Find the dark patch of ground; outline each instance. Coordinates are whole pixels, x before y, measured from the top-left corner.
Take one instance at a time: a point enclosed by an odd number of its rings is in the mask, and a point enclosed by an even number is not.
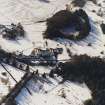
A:
[[[41,1],[39,2],[50,3],[50,1],[48,0],[38,0]]]

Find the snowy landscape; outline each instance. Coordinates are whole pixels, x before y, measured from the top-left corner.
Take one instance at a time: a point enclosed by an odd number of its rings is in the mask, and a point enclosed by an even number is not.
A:
[[[89,87],[91,83],[88,84],[88,79],[84,80],[82,83],[78,83],[78,80],[74,82],[74,81],[64,76],[69,76],[64,71],[65,68],[68,69],[71,75],[70,70],[73,71],[69,68],[63,67],[67,62],[75,62],[77,66],[81,63],[76,62],[75,59],[85,60],[91,62],[91,59],[99,59],[95,62],[102,62],[97,64],[96,68],[98,69],[99,66],[103,67],[102,69],[104,70],[105,58],[105,0],[0,0],[0,105],[105,105],[104,97],[101,104],[96,95],[94,97],[93,93],[98,93],[97,90],[93,91],[93,88]],[[81,35],[80,32],[82,33],[81,29],[75,33],[74,27],[71,28],[61,27],[56,23],[58,25],[57,28],[59,30],[54,29],[54,30],[51,29],[52,35],[55,35],[54,31],[65,35],[64,37],[44,38],[45,31],[51,32],[47,29],[49,28],[48,23],[52,17],[56,16],[55,14],[63,10],[69,11],[71,14],[75,14],[75,10],[78,14],[80,9],[81,9],[87,14],[89,21],[90,28],[89,33],[82,38],[78,40],[76,39],[76,35]],[[79,21],[77,25],[79,24],[84,30],[83,22],[86,20],[82,20],[80,16]],[[68,38],[68,33],[76,34],[72,39]],[[88,104],[84,103],[88,100],[92,100],[93,104]],[[14,31],[14,26],[17,29],[13,34],[8,33],[12,30]],[[59,73],[59,71],[55,71],[56,69],[61,71],[64,75]],[[103,78],[101,83],[105,83],[105,78]],[[51,28],[55,25],[51,19],[52,26]],[[75,69],[80,70],[79,66]],[[76,65],[72,64],[71,68]],[[101,77],[97,79],[101,81]],[[84,56],[86,55],[86,57],[81,57],[83,55]],[[102,86],[103,91],[105,90]],[[105,97],[104,91],[103,96]],[[103,77],[105,76],[103,72]],[[83,66],[85,65],[83,62]],[[77,57],[80,56],[81,58]],[[94,63],[93,66],[94,69]]]

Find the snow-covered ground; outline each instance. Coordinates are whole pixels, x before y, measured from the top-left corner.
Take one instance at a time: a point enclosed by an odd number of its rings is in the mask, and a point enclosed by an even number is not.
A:
[[[7,74],[5,70],[0,64],[0,100],[6,95],[8,94],[10,90],[14,87],[16,83],[11,77],[8,73]],[[5,65],[5,66],[9,71],[12,75],[14,77],[15,77],[17,82],[19,82],[25,73],[20,71],[20,70],[14,68],[10,66]],[[6,73],[6,75],[3,75],[3,73]]]
[[[3,39],[1,35],[0,36],[0,46],[7,51],[23,51],[24,49],[24,54],[30,54],[30,53],[34,47],[44,47],[45,38],[44,40],[42,35],[46,28],[46,24],[45,22],[41,23],[36,23],[36,22],[41,20],[45,20],[49,17],[50,17],[55,13],[60,10],[65,9],[65,4],[69,4],[72,0],[49,0],[49,3],[45,2],[42,2],[45,0],[0,0],[0,24],[8,25],[12,23],[16,23],[21,22],[26,32],[26,38],[15,41],[11,41],[9,40]],[[90,56],[97,56],[104,57],[105,55],[100,53],[101,51],[105,52],[105,34],[104,36],[101,30],[100,25],[103,20],[105,23],[105,4],[104,0],[98,0],[98,3],[101,3],[101,7],[97,5],[92,3],[91,1],[87,1],[87,2],[83,9],[86,11],[89,16],[92,29],[89,36],[86,38],[80,41],[75,41],[75,42],[65,39],[57,39],[57,41],[48,40],[48,47],[56,48],[57,44],[64,49],[63,54],[59,56],[59,59],[68,59],[68,57],[65,46],[69,48],[73,54],[77,54],[78,55],[83,54],[87,54]],[[53,91],[49,92],[48,94],[44,94],[39,92],[33,92],[33,95],[29,97],[29,100],[26,100],[28,97],[26,97],[27,92],[25,93],[24,94],[25,98],[26,102],[22,104],[18,104],[21,105],[49,105],[70,105],[68,104],[75,105],[82,105],[82,101],[83,101],[91,97],[90,92],[86,86],[82,87],[79,85],[69,82],[67,82],[61,85],[57,85],[57,88],[54,88]],[[5,95],[9,92],[9,88],[14,86],[15,84],[14,82],[8,74],[7,77],[2,77],[2,72],[4,72],[4,70],[0,65],[0,98]],[[15,78],[16,78],[18,82],[24,74],[24,73],[17,70],[16,69],[6,65],[6,66],[10,71]],[[63,99],[63,98],[59,96],[59,91],[63,89],[66,93],[67,91],[67,99]],[[39,67],[40,72],[49,72],[49,68],[47,68]],[[102,12],[103,11],[104,15],[101,17],[96,14],[100,11],[100,7]],[[8,78],[8,83],[6,84],[2,82],[2,78]],[[18,98],[18,101],[21,102],[24,98],[23,96]],[[89,42],[93,45],[91,46],[87,46]],[[96,10],[96,13],[92,12],[92,10]],[[71,48],[68,44],[72,43],[72,44]],[[54,84],[55,85],[50,88],[52,88],[56,85]],[[36,69],[37,67],[33,68]],[[48,85],[47,83],[46,86]]]
[[[53,79],[47,78],[48,80],[41,78],[41,80],[37,78],[36,79],[32,79],[26,84],[27,89],[28,88],[32,94],[28,94],[30,93],[26,90],[26,88],[24,88],[22,89],[20,94],[18,94],[18,95],[15,99],[16,103],[20,105],[32,105],[36,104],[41,105],[83,105],[83,102],[88,99],[91,99],[90,91],[88,89],[85,84],[80,85],[72,83],[68,81],[63,84],[59,84],[59,79]],[[65,97],[62,96],[64,95]]]
[[[7,50],[12,51],[17,51],[17,50],[21,51],[28,48],[32,49],[35,45],[37,47],[38,45],[42,47],[44,42],[42,33],[44,32],[46,28],[46,24],[45,22],[41,23],[34,23],[40,20],[44,20],[51,16],[56,12],[59,10],[64,9],[65,9],[65,4],[70,3],[70,0],[50,0],[50,3],[40,2],[40,0],[1,0],[0,3],[0,24],[4,24],[8,25],[12,23],[12,22],[15,23],[21,22],[23,25],[27,34],[25,39],[22,39],[15,42],[16,41],[8,41],[0,37],[0,45]],[[96,10],[97,13],[101,7],[97,6],[91,2],[87,2],[86,6],[84,8],[88,14],[90,18],[92,29],[89,36],[85,39],[81,41],[77,42],[68,41],[71,43],[73,43],[73,46],[70,48],[73,53],[82,54],[87,53],[88,55],[95,56],[99,55],[102,56],[100,53],[103,49],[104,51],[104,39],[105,39],[102,33],[100,28],[99,23],[100,22],[104,21],[104,17],[97,16],[96,13],[93,13],[92,10]],[[68,43],[69,42],[66,40],[59,39],[58,42],[63,43],[59,46],[65,47],[64,45]],[[56,47],[57,43],[57,42],[49,40],[49,46],[52,47]],[[87,43],[92,43],[92,47],[86,46],[89,44]],[[69,57],[64,53],[63,56],[65,57]],[[35,44],[33,47],[33,42],[35,42]],[[84,49],[85,47],[85,51]],[[27,52],[29,52],[28,50]],[[103,7],[104,9],[104,6]]]

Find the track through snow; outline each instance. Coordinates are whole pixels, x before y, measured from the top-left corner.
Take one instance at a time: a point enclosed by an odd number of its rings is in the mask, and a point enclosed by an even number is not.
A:
[[[42,33],[45,31],[46,27],[46,22],[40,23],[36,23],[34,22],[45,20],[49,17],[50,17],[55,13],[60,10],[65,9],[65,4],[69,3],[73,0],[49,0],[49,3],[45,2],[43,2],[40,0],[0,0],[0,24],[8,25],[12,23],[16,23],[21,22],[26,32],[26,38],[15,41],[11,41],[3,39],[0,34],[0,46],[4,49],[11,52],[14,51],[22,51],[24,50],[24,54],[25,54],[29,55],[33,48],[36,47],[43,47],[44,40],[43,37]],[[58,46],[64,49],[63,55],[59,56],[59,59],[68,59],[68,55],[66,51],[65,45],[69,48],[73,54],[77,54],[78,55],[83,54],[87,54],[90,56],[99,56],[104,57],[105,55],[100,53],[101,51],[105,52],[105,36],[103,35],[99,25],[103,21],[105,21],[105,16],[101,17],[91,11],[94,10],[98,12],[100,8],[105,7],[105,2],[104,4],[102,0],[97,1],[102,4],[102,7],[99,6],[94,4],[90,1],[86,3],[85,7],[83,8],[87,13],[89,16],[92,28],[90,34],[87,38],[82,40],[78,42],[71,41],[66,39],[60,39],[60,38],[55,41],[48,40],[48,47],[56,48],[58,43],[61,44]],[[31,96],[24,91],[26,90],[22,90],[22,94],[17,99],[19,103],[18,105],[83,105],[82,101],[83,101],[91,97],[90,92],[86,86],[82,87],[80,85],[74,84],[70,82],[67,82],[63,85],[59,85],[55,84],[51,87],[50,88],[49,84],[44,84],[48,89],[47,91],[52,88],[54,90],[45,95],[46,94],[35,92],[34,92],[32,96]],[[15,69],[11,67],[7,66],[11,72],[15,77],[16,78],[20,80],[23,75],[23,73],[15,71]],[[0,96],[4,93],[4,97],[8,92],[8,83],[5,87],[0,80]],[[65,92],[67,92],[67,99],[64,99],[57,94],[63,87]],[[46,69],[46,68],[41,67],[41,72],[46,72]],[[9,80],[12,85],[14,85],[13,81],[9,76]],[[3,69],[0,65],[0,73],[3,73]],[[90,42],[93,46],[87,46]],[[0,74],[0,79],[2,78],[2,75]],[[70,47],[69,44],[71,44],[72,42],[72,46]],[[35,42],[35,45],[33,45],[33,42]],[[76,97],[73,96],[75,93]],[[57,85],[56,89],[54,87]],[[50,71],[48,70],[47,70],[48,73]],[[24,103],[22,103],[23,101],[24,99]],[[65,91],[68,90],[69,92]],[[27,50],[25,50],[25,49],[29,49]]]

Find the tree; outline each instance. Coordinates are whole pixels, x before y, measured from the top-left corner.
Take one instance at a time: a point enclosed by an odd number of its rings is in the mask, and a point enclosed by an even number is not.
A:
[[[44,78],[46,78],[46,73],[43,73],[42,76]]]
[[[29,72],[30,70],[30,68],[28,64],[26,67],[26,71]]]

